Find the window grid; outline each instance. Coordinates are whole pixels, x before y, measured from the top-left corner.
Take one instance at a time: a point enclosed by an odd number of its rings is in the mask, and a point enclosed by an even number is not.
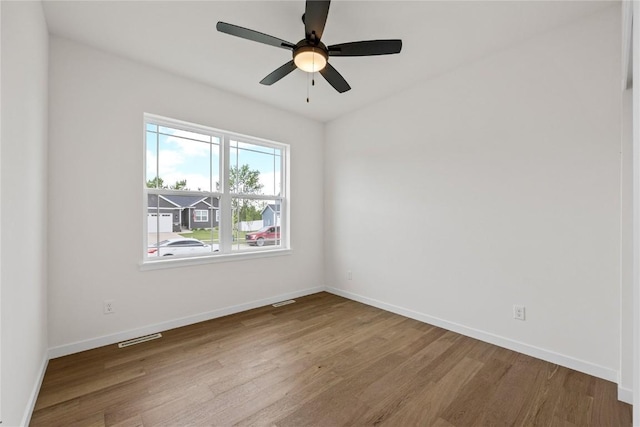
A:
[[[194,213],[194,220],[197,222],[207,222],[209,219],[207,210],[195,210]]]

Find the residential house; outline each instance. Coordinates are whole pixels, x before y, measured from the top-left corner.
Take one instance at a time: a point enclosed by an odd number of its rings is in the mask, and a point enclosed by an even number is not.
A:
[[[187,195],[163,194],[165,195],[148,194],[148,228],[149,232],[153,232],[157,231],[164,232],[179,232],[185,230],[191,230],[201,228],[210,228],[217,227],[219,222],[218,199]]]
[[[268,204],[262,209],[261,214],[264,227],[265,226],[280,225],[280,204]]]

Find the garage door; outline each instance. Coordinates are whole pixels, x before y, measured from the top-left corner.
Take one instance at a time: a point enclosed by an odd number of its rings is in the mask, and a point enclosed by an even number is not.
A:
[[[158,214],[154,213],[148,213],[148,233],[163,232],[172,232],[172,213],[160,213],[159,224],[158,222]],[[158,224],[160,229],[158,231]]]

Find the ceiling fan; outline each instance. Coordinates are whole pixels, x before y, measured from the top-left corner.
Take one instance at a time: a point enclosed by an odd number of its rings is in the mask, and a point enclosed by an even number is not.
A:
[[[259,82],[265,85],[271,85],[284,77],[297,68],[309,73],[319,72],[333,88],[342,93],[352,89],[339,72],[329,63],[329,57],[340,56],[344,57],[384,55],[400,53],[402,46],[402,39],[359,41],[332,45],[327,47],[321,40],[329,11],[330,1],[307,0],[302,20],[305,26],[305,38],[295,44],[260,32],[223,22],[218,22],[216,27],[218,31],[242,38],[292,51],[293,59],[275,70]]]

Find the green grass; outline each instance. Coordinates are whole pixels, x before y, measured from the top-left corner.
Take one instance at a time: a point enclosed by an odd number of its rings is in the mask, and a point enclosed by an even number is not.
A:
[[[211,230],[205,230],[199,229],[189,233],[178,233],[182,236],[188,238],[194,238],[202,241],[206,243],[209,243],[213,241],[219,241],[219,233],[218,229],[213,229],[213,234]],[[246,232],[242,231],[238,231],[236,235],[236,241],[244,241],[245,239]]]
[[[180,233],[181,236],[188,238],[194,238],[199,240],[204,241],[218,240],[218,230],[213,228],[213,234],[211,230],[195,230],[192,232],[184,233]]]

